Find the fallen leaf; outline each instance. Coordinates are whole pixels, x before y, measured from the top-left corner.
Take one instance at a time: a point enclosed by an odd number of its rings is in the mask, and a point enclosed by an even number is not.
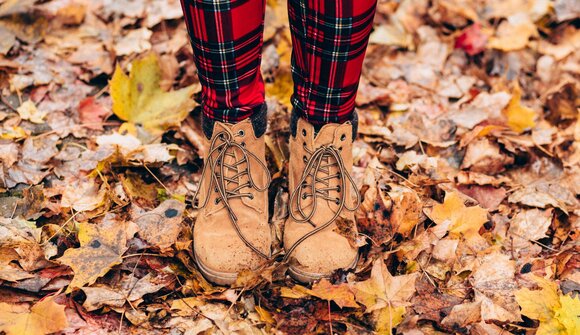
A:
[[[313,284],[312,289],[308,290],[309,294],[315,296],[324,300],[333,301],[341,308],[347,307],[351,307],[355,308],[360,306],[355,302],[355,297],[349,286],[347,284],[343,283],[336,285],[331,284],[327,279],[322,279],[317,283]]]
[[[67,208],[72,208],[77,211],[90,211],[104,205],[106,196],[106,188],[102,185],[97,184],[93,178],[83,178],[67,183],[63,191],[61,201],[61,206]]]
[[[513,239],[513,248],[519,249],[528,247],[531,241],[536,241],[542,238],[546,237],[546,233],[552,222],[552,217],[553,209],[544,210],[534,209],[530,209],[528,210],[523,210],[516,214],[510,223],[508,233]]]
[[[449,231],[451,235],[463,235],[468,238],[477,234],[482,225],[488,221],[487,216],[487,211],[479,206],[466,207],[463,200],[461,198],[456,192],[447,192],[445,196],[443,204],[436,204],[431,211],[427,215],[438,225],[446,222],[450,222]]]
[[[151,46],[150,39],[152,35],[152,31],[144,27],[143,28],[129,31],[126,35],[122,37],[115,43],[114,48],[117,56],[130,55],[134,53],[142,53],[150,50]]]
[[[502,21],[497,30],[494,36],[489,39],[488,46],[490,48],[498,49],[504,51],[510,51],[519,50],[525,48],[529,41],[530,37],[537,35],[537,29],[535,25],[525,13],[518,13],[508,17],[506,21]]]
[[[519,133],[524,131],[535,126],[535,121],[536,115],[535,111],[521,104],[521,89],[517,81],[512,92],[512,97],[504,112],[507,118],[507,123],[510,128]]]
[[[182,227],[181,223],[183,218],[183,213],[185,209],[185,204],[174,199],[170,199],[163,202],[154,210],[142,213],[137,212],[132,217],[139,227],[139,236],[153,246],[157,247],[162,251],[168,248],[176,242],[177,238],[181,231]]]
[[[113,101],[113,112],[121,119],[137,125],[141,125],[147,130],[153,134],[159,135],[169,128],[180,124],[196,104],[191,97],[194,92],[198,91],[200,85],[192,85],[175,91],[165,92],[160,89],[159,84],[161,77],[157,56],[150,54],[144,58],[134,61],[128,77],[118,66],[110,83],[111,96]]]
[[[375,316],[377,316],[377,330],[385,330],[388,332],[402,321],[402,316],[405,312],[409,301],[416,291],[414,284],[419,274],[415,273],[404,275],[392,276],[387,269],[382,259],[378,259],[374,261],[371,273],[371,277],[365,281],[352,283],[352,288],[355,294],[356,301],[366,306],[365,313],[375,312]]]
[[[516,273],[515,261],[510,260],[510,256],[496,252],[481,257],[480,263],[473,274],[471,280],[475,294],[474,301],[481,303],[481,316],[483,320],[514,321],[519,321],[520,317],[514,295],[514,292],[517,287],[515,280],[515,271]]]
[[[473,56],[482,52],[486,49],[486,46],[488,38],[486,34],[482,32],[481,26],[479,23],[475,23],[467,28],[456,38],[455,43],[455,48],[460,48],[464,50],[467,54]]]
[[[65,312],[65,306],[54,302],[54,295],[40,301],[31,307],[29,311],[23,311],[15,306],[5,303],[0,303],[0,330],[5,332],[6,335],[43,334],[49,334],[61,331],[66,328],[68,324]]]
[[[74,276],[66,292],[70,292],[75,288],[80,288],[86,285],[90,285],[95,282],[98,278],[104,275],[114,266],[122,262],[122,256],[127,249],[126,243],[128,238],[135,234],[135,230],[130,223],[115,222],[104,227],[97,225],[84,222],[79,224],[79,229],[78,236],[80,243],[80,248],[71,248],[66,250],[62,257],[57,260],[61,263],[67,265],[73,269]]]
[[[507,165],[512,164],[514,161],[513,157],[507,156],[505,153],[501,152],[498,144],[490,140],[486,137],[470,142],[467,148],[462,162],[460,167],[463,169],[469,169],[470,171],[483,173],[491,175],[494,175],[505,170]]]
[[[521,313],[529,318],[538,320],[540,323],[536,333],[537,335],[560,334],[566,335],[580,333],[580,300],[577,295],[575,298],[568,295],[563,295],[558,292],[558,288],[555,283],[544,278],[535,276],[534,280],[540,288],[540,290],[531,290],[527,288],[522,288],[516,292],[516,299],[521,308]]]
[[[90,129],[100,130],[104,129],[103,128],[102,122],[111,114],[109,110],[99,103],[98,103],[94,97],[88,97],[81,101],[78,108],[80,120],[83,124]]]
[[[28,120],[34,123],[41,124],[45,122],[44,118],[46,117],[46,113],[40,111],[32,101],[28,100],[23,103],[18,107],[17,111],[22,119]]]

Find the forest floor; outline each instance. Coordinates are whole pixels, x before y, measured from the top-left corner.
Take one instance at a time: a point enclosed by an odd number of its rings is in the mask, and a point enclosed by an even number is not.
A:
[[[353,175],[363,200],[356,214],[362,253],[356,269],[310,285],[298,285],[284,273],[285,265],[277,262],[258,272],[243,272],[233,287],[215,287],[202,278],[192,259],[192,229],[197,214],[190,199],[198,184],[205,150],[196,107],[200,88],[178,0],[137,1],[123,0],[0,0],[0,331],[9,335],[48,334],[394,334],[580,334],[580,250],[579,241],[580,148],[579,93],[580,58],[579,3],[573,0],[380,0],[358,94],[359,136],[354,145]],[[287,213],[287,175],[290,97],[292,90],[290,71],[291,44],[284,0],[267,0],[263,64],[268,106],[267,160],[274,179],[270,187],[270,217],[278,238]],[[137,94],[126,87],[138,87]]]

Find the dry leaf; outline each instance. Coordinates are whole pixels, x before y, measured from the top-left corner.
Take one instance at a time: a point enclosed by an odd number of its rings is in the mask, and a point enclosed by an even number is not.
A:
[[[440,224],[448,222],[449,226],[449,231],[452,236],[454,235],[464,236],[468,238],[474,235],[478,235],[478,231],[484,223],[488,221],[487,216],[487,211],[479,206],[466,207],[463,200],[461,198],[456,192],[447,192],[445,196],[443,204],[436,204],[431,211],[427,214],[435,223]]]
[[[104,275],[114,266],[122,262],[122,256],[127,249],[126,242],[135,232],[132,224],[119,222],[115,222],[104,226],[100,226],[95,224],[83,223],[79,224],[79,234],[80,248],[75,248],[67,249],[63,255],[58,261],[72,268],[74,276],[66,292],[70,292],[75,288],[80,288],[86,285],[90,285],[95,282],[98,278]]]
[[[522,288],[516,292],[516,299],[518,303],[522,308],[521,313],[532,319],[539,320],[540,323],[538,328],[536,334],[541,335],[557,334],[568,335],[580,333],[580,300],[577,295],[574,299],[571,295],[563,295],[558,292],[558,288],[556,284],[544,278],[538,277],[534,277],[534,281],[538,284],[540,290],[531,290],[527,288]]]
[[[536,113],[531,109],[522,105],[521,102],[521,89],[518,83],[516,83],[513,90],[511,99],[507,107],[505,108],[504,113],[507,118],[507,122],[508,126],[515,131],[520,133],[526,130],[535,126]]]
[[[110,83],[110,89],[113,102],[113,112],[121,119],[136,125],[141,125],[148,131],[156,135],[163,133],[168,128],[179,125],[180,123],[196,105],[191,97],[194,92],[198,91],[200,85],[193,85],[174,91],[165,92],[160,89],[159,85],[161,74],[157,58],[153,53],[146,57],[133,62],[130,75],[128,77],[118,66]]]
[[[54,296],[50,296],[40,301],[31,307],[29,311],[22,311],[18,306],[14,306],[6,303],[0,303],[0,331],[4,331],[6,335],[43,334],[51,334],[65,329],[68,325],[67,319],[65,313],[65,306],[54,302]]]
[[[139,236],[153,246],[157,247],[162,251],[168,248],[176,242],[182,227],[181,223],[185,208],[185,204],[174,199],[170,199],[163,202],[154,210],[143,213],[135,213],[133,219],[139,227]]]

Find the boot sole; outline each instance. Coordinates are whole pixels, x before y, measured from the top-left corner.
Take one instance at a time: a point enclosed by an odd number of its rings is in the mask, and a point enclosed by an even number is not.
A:
[[[308,272],[301,270],[296,267],[290,266],[288,270],[291,277],[295,280],[302,283],[310,283],[323,278],[328,278],[331,276],[326,274]],[[357,255],[353,261],[348,267],[344,268],[346,270],[353,269],[358,262],[361,253],[357,253]]]
[[[229,286],[233,284],[236,280],[238,276],[238,273],[226,272],[222,272],[211,269],[202,263],[199,257],[194,252],[195,259],[195,263],[197,264],[200,271],[204,278],[214,284],[222,286]]]

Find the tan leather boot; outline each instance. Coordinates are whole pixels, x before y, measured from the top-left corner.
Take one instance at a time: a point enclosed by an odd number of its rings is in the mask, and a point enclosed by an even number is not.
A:
[[[251,121],[248,119],[236,124],[214,123],[211,138],[206,146],[208,148],[200,186],[193,199],[198,198],[200,210],[194,228],[193,236],[195,259],[202,273],[208,280],[219,285],[228,285],[234,283],[240,270],[257,268],[271,257],[272,234],[268,221],[268,208],[267,193],[270,177],[265,160],[265,145],[264,136],[256,137]]]
[[[360,202],[360,197],[355,184],[350,175],[353,163],[352,152],[353,125],[349,122],[344,124],[329,124],[322,127],[316,135],[313,125],[300,118],[297,123],[296,134],[290,137],[290,155],[289,182],[290,192],[289,209],[290,215],[286,222],[284,232],[284,246],[286,250],[286,259],[290,259],[289,271],[292,277],[301,282],[309,282],[329,275],[336,270],[355,267],[358,257],[358,249],[350,244],[347,238],[338,232],[336,221],[350,222],[351,228],[357,234],[354,213]]]

